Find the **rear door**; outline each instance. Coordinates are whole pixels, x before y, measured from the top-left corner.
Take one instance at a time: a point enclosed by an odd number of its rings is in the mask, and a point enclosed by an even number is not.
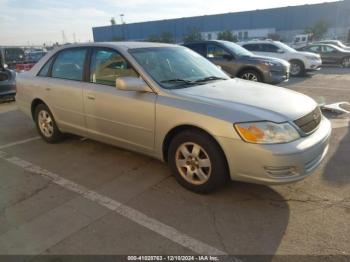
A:
[[[123,76],[136,77],[140,77],[139,75],[131,65],[120,53],[113,49],[105,48],[93,48],[91,54],[91,58],[89,64],[89,80],[84,89],[84,99],[86,124],[90,137],[130,149],[143,150],[150,153],[154,147],[155,106],[156,97],[156,93],[144,93],[133,91],[124,91],[117,89],[115,83],[117,78]]]
[[[48,105],[60,127],[64,128],[64,130],[84,135],[85,127],[85,122],[83,114],[83,109],[82,92],[84,84],[84,69],[87,52],[87,48],[83,47],[76,48],[65,49],[59,52],[46,63],[40,71],[36,82],[41,91],[44,100]]]
[[[258,53],[260,55],[273,57],[277,58],[284,59],[284,55],[278,46],[275,45],[271,43],[263,43],[259,45],[260,47],[260,49]]]
[[[322,45],[321,48],[321,53],[322,61],[325,63],[332,64],[337,63],[340,59],[339,51],[336,49],[330,46]]]

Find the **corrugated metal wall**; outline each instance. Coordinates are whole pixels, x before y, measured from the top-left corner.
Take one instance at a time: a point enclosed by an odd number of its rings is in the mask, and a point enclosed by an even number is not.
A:
[[[112,41],[122,38],[128,40],[143,40],[153,35],[159,35],[164,32],[170,32],[177,42],[181,42],[184,35],[186,35],[191,28],[196,28],[202,32],[207,32],[229,30],[273,28],[277,31],[289,31],[301,30],[321,20],[326,20],[331,28],[342,27],[350,27],[350,1],[347,0],[338,2],[290,7],[232,13],[184,18],[156,21],[109,26],[99,27],[93,28],[94,41]]]

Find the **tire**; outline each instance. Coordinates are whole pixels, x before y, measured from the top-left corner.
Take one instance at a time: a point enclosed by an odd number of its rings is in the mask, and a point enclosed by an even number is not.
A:
[[[244,70],[244,71],[240,73],[238,77],[242,79],[251,81],[256,82],[262,82],[262,79],[259,73],[255,70]]]
[[[290,62],[291,66],[290,67],[290,75],[295,77],[296,76],[304,76],[306,71],[305,70],[305,66],[303,62],[297,60],[293,60],[291,61]]]
[[[342,67],[347,68],[349,68],[350,66],[350,57],[346,57],[342,59],[341,63]]]
[[[44,104],[40,104],[36,106],[34,113],[34,118],[38,132],[43,139],[44,140],[49,143],[56,143],[60,142],[63,138],[63,134],[59,130],[52,114],[48,107]]]
[[[182,186],[191,191],[204,194],[214,192],[224,185],[229,178],[229,174],[225,156],[218,144],[211,136],[202,131],[193,129],[189,129],[177,134],[171,141],[168,153],[168,162],[173,174],[177,180]]]

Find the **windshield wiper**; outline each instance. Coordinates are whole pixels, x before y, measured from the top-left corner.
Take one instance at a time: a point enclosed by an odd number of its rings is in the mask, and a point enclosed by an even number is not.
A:
[[[199,79],[195,81],[193,81],[197,83],[204,82],[215,80],[227,80],[226,78],[214,76],[210,76],[208,77],[204,77],[206,78]]]
[[[182,83],[191,84],[195,84],[195,82],[188,80],[177,78],[173,79],[170,79],[161,81],[161,83]]]

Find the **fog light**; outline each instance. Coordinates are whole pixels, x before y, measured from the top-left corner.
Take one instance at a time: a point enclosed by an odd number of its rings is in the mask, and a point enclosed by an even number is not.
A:
[[[268,175],[272,177],[282,178],[285,177],[296,176],[300,174],[297,172],[297,168],[293,166],[290,167],[265,167],[265,170]]]

